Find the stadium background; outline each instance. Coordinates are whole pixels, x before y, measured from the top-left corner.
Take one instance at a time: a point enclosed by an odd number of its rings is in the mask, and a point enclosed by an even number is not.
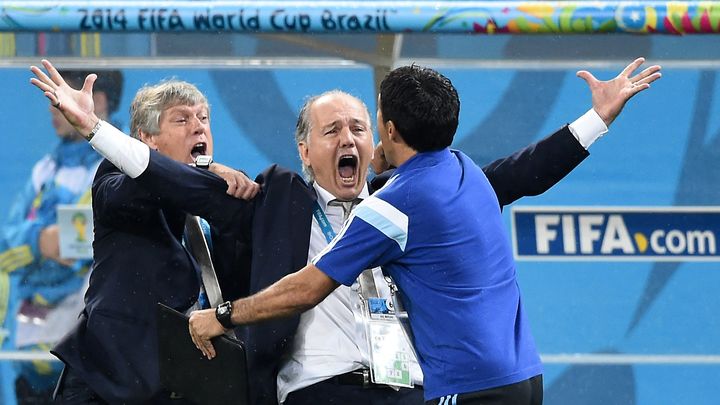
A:
[[[407,34],[393,37],[369,34],[292,36],[261,34],[137,34],[0,32],[0,125],[5,151],[0,173],[0,216],[5,217],[12,199],[27,179],[33,164],[56,143],[45,100],[29,83],[28,65],[46,56],[62,67],[73,67],[120,68],[125,76],[124,95],[116,120],[127,126],[129,102],[139,86],[173,76],[197,84],[211,102],[216,160],[255,174],[273,162],[297,169],[301,167],[291,139],[298,110],[306,96],[337,87],[363,99],[375,118],[375,78],[389,59],[394,66],[413,62],[437,68],[455,83],[462,101],[460,126],[454,144],[481,165],[534,141],[584,113],[591,104],[586,84],[574,75],[578,69],[588,69],[601,79],[609,79],[636,56],[645,56],[650,64],[663,64],[663,78],[630,103],[607,135],[591,147],[591,157],[544,196],[523,199],[517,206],[716,206],[720,200],[720,40],[717,35],[672,36],[615,34],[603,35],[505,35]],[[545,382],[546,404],[716,404],[720,373],[720,273],[717,262],[692,262],[522,261],[517,263],[520,283],[536,340],[546,363]],[[510,232],[510,209],[504,212]],[[394,43],[392,54],[383,44]]]

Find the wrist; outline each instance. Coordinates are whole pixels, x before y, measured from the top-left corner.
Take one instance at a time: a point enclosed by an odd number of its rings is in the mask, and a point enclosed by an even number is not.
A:
[[[89,112],[85,119],[81,121],[78,125],[74,125],[76,130],[84,137],[87,139],[89,135],[101,120],[102,119],[92,112]]]
[[[103,121],[99,119],[97,119],[97,120],[92,128],[88,131],[81,132],[83,136],[87,141],[91,141],[92,139],[95,135],[100,129],[102,125],[101,125]]]
[[[215,308],[215,314],[217,321],[221,324],[224,329],[232,329],[234,326],[231,319],[233,311],[233,306],[231,301],[226,301]]]

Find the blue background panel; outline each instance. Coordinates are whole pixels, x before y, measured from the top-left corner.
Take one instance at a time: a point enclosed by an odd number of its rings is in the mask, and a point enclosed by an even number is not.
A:
[[[604,262],[522,262],[517,265],[524,302],[540,350],[543,354],[584,353],[667,355],[677,354],[720,355],[720,305],[718,264],[708,263]],[[720,200],[720,83],[717,69],[664,68],[662,79],[632,100],[604,137],[591,147],[591,156],[547,194],[518,201],[521,206],[716,206]],[[127,110],[133,94],[141,85],[174,76],[197,84],[210,100],[216,159],[254,175],[274,161],[298,170],[300,168],[292,136],[298,110],[307,96],[337,87],[357,95],[367,104],[374,120],[375,104],[372,69],[368,67],[341,68],[219,69],[123,69],[127,81],[117,120],[128,126]],[[459,89],[462,102],[460,127],[454,144],[482,165],[541,138],[590,109],[590,91],[571,69],[536,70],[503,68],[443,68]],[[547,364],[545,378],[546,404],[638,404],[715,403],[719,371],[718,365],[628,365],[606,366]],[[6,68],[0,70],[0,112],[6,159],[0,170],[4,194],[0,199],[0,217],[5,217],[12,198],[29,176],[30,168],[56,141],[49,118],[47,101],[29,83],[30,73],[27,69]],[[623,66],[590,70],[601,80],[611,79]],[[510,209],[503,213],[510,229]]]

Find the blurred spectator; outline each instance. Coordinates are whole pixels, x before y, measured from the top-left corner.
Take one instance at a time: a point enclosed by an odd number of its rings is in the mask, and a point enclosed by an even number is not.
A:
[[[48,350],[70,327],[82,308],[84,290],[83,285],[90,266],[90,260],[69,260],[60,257],[59,234],[56,209],[59,204],[90,204],[90,187],[101,158],[56,108],[50,107],[50,115],[59,143],[33,167],[29,180],[23,189],[15,198],[7,219],[0,230],[0,320],[2,324],[0,339],[2,350]],[[16,402],[20,404],[50,403],[52,390],[62,368],[62,363],[44,361],[22,362],[2,361],[0,365],[0,403],[10,405]],[[96,114],[106,119],[118,109],[123,83],[123,75],[118,71],[106,71],[95,83],[94,101]],[[89,71],[68,70],[62,73],[72,85],[81,87]]]

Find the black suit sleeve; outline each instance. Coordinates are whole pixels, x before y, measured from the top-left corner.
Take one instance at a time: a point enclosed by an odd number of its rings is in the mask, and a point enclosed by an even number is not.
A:
[[[108,225],[122,227],[128,225],[145,223],[155,216],[155,209],[159,208],[156,201],[133,179],[122,172],[107,160],[103,160],[98,169],[93,182],[92,192],[94,215],[97,219]]]
[[[237,199],[226,194],[227,184],[222,178],[204,169],[200,169],[177,162],[155,151],[151,151],[148,167],[142,174],[135,179],[151,197],[157,200],[161,206],[169,206],[202,217],[223,233],[231,234],[238,238],[246,237],[249,231],[252,217],[253,206],[252,202]]]
[[[542,194],[562,179],[589,155],[588,151],[582,146],[572,134],[567,125],[551,135],[514,153],[509,156],[495,161],[482,168],[496,194],[501,207],[509,204],[524,196],[532,196]]]

